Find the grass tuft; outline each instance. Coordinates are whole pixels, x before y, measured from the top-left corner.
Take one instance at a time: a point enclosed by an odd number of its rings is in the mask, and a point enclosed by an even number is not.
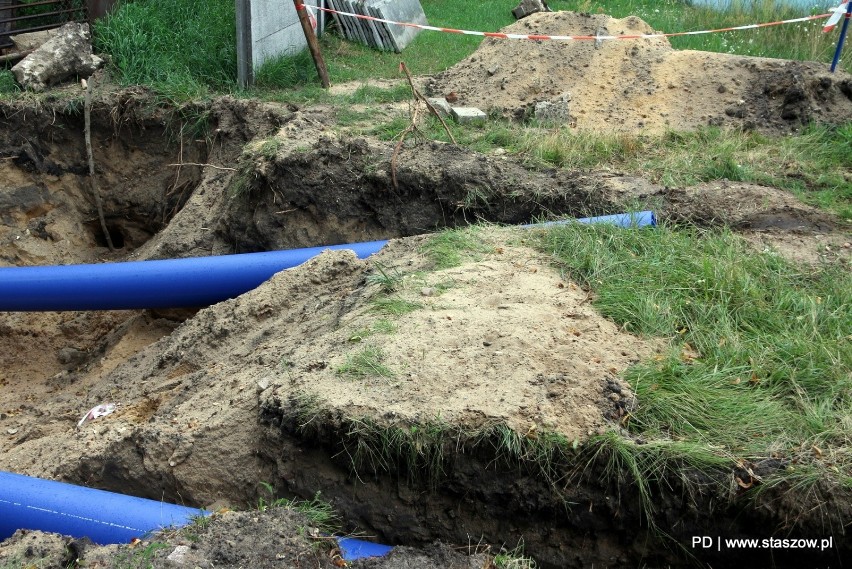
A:
[[[268,60],[255,72],[255,84],[257,88],[262,89],[276,88],[281,89],[296,89],[305,87],[316,80],[316,74],[310,54],[306,49],[292,55],[286,55]]]
[[[338,374],[347,376],[351,378],[362,379],[373,377],[390,378],[395,377],[396,373],[384,364],[385,354],[380,348],[373,346],[366,346],[364,349],[347,357],[347,361],[336,370]]]
[[[13,94],[19,92],[20,88],[18,85],[12,72],[8,70],[0,70],[0,95]]]
[[[482,226],[470,226],[462,229],[442,231],[433,235],[422,248],[423,252],[427,254],[434,264],[435,269],[439,270],[456,267],[468,260],[476,260],[488,253],[494,251],[492,247],[483,242],[479,233],[482,229]]]

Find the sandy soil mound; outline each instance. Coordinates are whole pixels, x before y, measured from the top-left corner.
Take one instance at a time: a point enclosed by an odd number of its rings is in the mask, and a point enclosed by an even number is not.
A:
[[[705,125],[744,127],[769,132],[794,132],[809,122],[842,123],[852,119],[852,77],[845,73],[830,74],[825,63],[778,60],[694,51],[675,51],[665,38],[616,41],[530,41],[485,39],[474,54],[435,78],[427,87],[435,95],[457,94],[459,106],[474,106],[519,119],[533,116],[536,103],[568,101],[570,124],[578,129],[641,132],[691,129]],[[608,16],[566,12],[536,13],[501,30],[508,33],[556,35],[611,35],[655,33],[653,29],[637,16],[617,20]]]
[[[438,420],[472,431],[501,422],[524,434],[543,429],[580,441],[620,416],[633,397],[616,377],[624,368],[653,352],[651,345],[621,332],[588,306],[586,293],[563,281],[549,265],[530,250],[505,247],[477,262],[427,275],[399,299],[419,302],[420,308],[390,322],[373,310],[382,293],[364,279],[375,265],[408,272],[426,266],[415,247],[399,241],[369,261],[358,261],[352,252],[325,253],[304,266],[281,273],[257,289],[238,298],[203,310],[170,334],[115,367],[83,378],[75,374],[61,374],[52,381],[54,405],[41,405],[42,420],[0,441],[0,468],[38,475],[75,471],[91,457],[109,457],[131,439],[145,457],[132,468],[169,471],[208,490],[193,499],[204,503],[237,498],[226,475],[211,476],[213,470],[235,463],[252,464],[259,447],[250,430],[234,427],[258,422],[258,403],[267,409],[289,399],[320,398],[323,408],[347,417],[406,427]],[[371,369],[346,374],[347,364],[367,347],[380,350],[391,373],[386,376]],[[108,401],[121,404],[116,414],[78,430],[75,410]],[[0,400],[0,408],[10,409],[29,388],[18,382]],[[389,323],[396,331],[373,334],[379,320]],[[136,321],[159,331],[158,322]],[[140,477],[140,472],[126,472],[128,478]]]

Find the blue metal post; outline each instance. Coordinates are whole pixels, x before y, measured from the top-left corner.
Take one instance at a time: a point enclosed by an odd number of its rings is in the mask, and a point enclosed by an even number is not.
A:
[[[847,9],[842,27],[838,44],[831,67],[831,72],[834,72],[839,62],[841,54],[845,41],[850,20],[852,17],[852,0],[847,3]]]

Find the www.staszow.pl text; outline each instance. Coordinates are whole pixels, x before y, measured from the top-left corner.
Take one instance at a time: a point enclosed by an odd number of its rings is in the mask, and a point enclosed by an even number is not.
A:
[[[833,547],[833,537],[804,539],[782,538],[729,538],[706,536],[692,536],[692,548],[724,550],[725,549],[807,549],[824,551]]]

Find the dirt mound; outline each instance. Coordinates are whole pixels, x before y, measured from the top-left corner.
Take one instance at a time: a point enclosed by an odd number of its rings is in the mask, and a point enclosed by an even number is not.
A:
[[[0,468],[200,507],[217,501],[240,507],[256,505],[261,482],[273,483],[281,495],[311,497],[319,490],[345,515],[346,528],[368,531],[388,543],[425,544],[437,538],[463,544],[470,538],[515,545],[521,537],[539,561],[550,566],[585,566],[616,558],[647,541],[637,491],[602,476],[607,466],[580,454],[587,435],[618,424],[634,402],[618,376],[624,368],[656,351],[657,344],[625,334],[590,308],[588,294],[562,278],[543,256],[526,247],[517,230],[480,229],[456,267],[437,269],[422,233],[481,220],[516,224],[549,215],[576,216],[619,212],[638,203],[654,207],[665,221],[822,237],[848,241],[839,222],[770,187],[723,182],[688,188],[663,188],[640,178],[611,173],[528,168],[506,156],[486,155],[438,142],[403,148],[397,164],[397,186],[390,179],[393,143],[332,132],[324,110],[287,108],[225,98],[196,111],[208,121],[208,144],[172,139],[162,117],[141,116],[139,102],[120,96],[93,113],[95,157],[109,183],[102,185],[108,222],[124,239],[122,249],[110,254],[101,240],[86,182],[80,118],[63,106],[25,109],[2,107],[0,138],[0,257],[6,266],[234,253],[398,237],[368,262],[346,253],[324,254],[306,266],[279,274],[258,289],[203,310],[35,313],[0,313]],[[667,489],[659,510],[689,517],[695,527],[708,525],[715,497],[708,493],[705,512],[677,489]],[[120,403],[116,413],[76,428],[85,410],[104,402]],[[566,455],[546,446],[548,436],[562,440]],[[750,524],[754,519],[722,517],[715,523]],[[584,504],[566,515],[566,502]]]
[[[536,103],[568,101],[569,124],[581,130],[645,132],[693,129],[702,125],[731,126],[771,132],[793,132],[810,122],[839,124],[852,120],[852,77],[845,73],[830,74],[825,63],[799,62],[694,51],[675,51],[664,37],[621,41],[532,41],[485,39],[475,53],[429,82],[428,90],[435,95],[457,94],[458,105],[474,106],[519,119],[534,116]],[[651,34],[655,31],[637,16],[617,20],[608,16],[568,12],[536,13],[501,30],[506,33],[556,35],[618,35]]]

